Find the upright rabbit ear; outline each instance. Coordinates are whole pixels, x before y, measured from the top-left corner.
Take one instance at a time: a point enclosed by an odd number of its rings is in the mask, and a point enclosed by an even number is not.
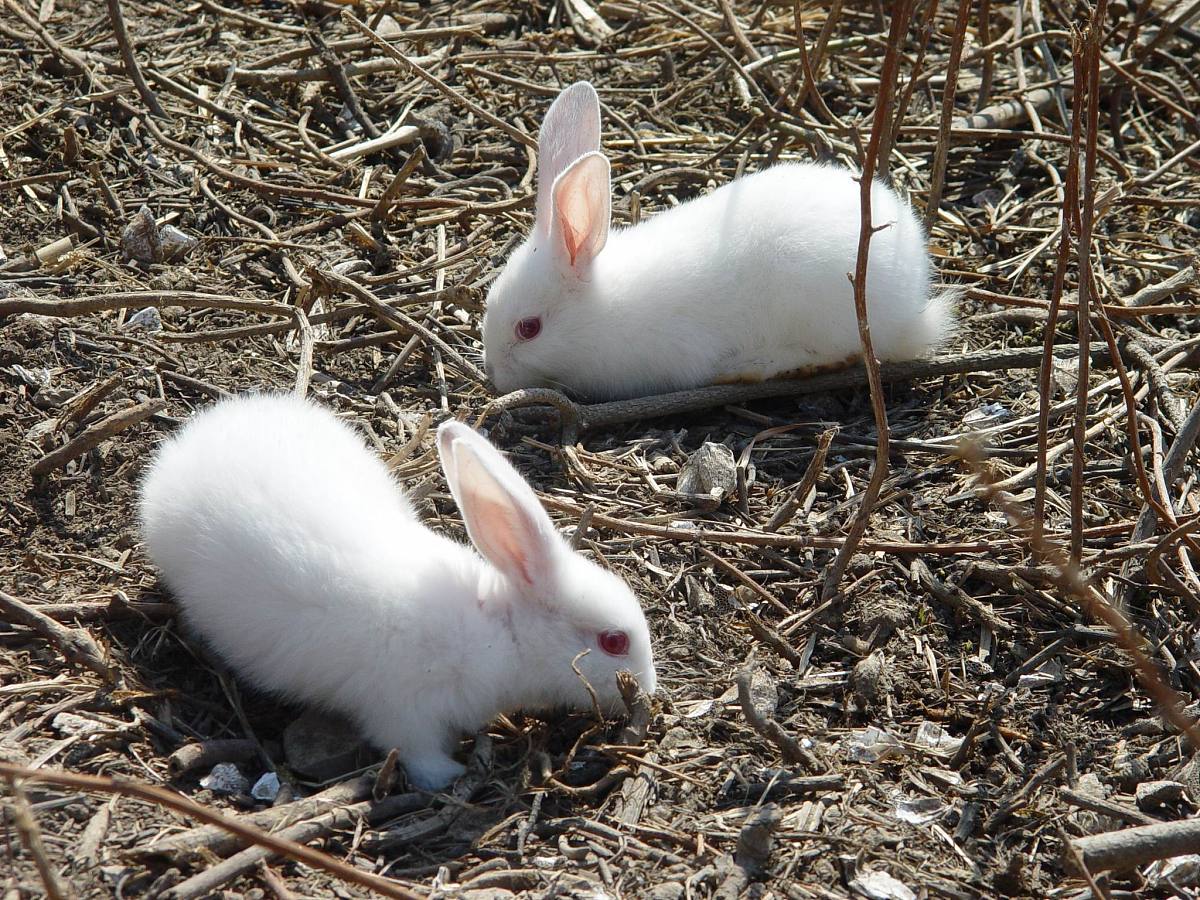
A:
[[[610,172],[608,160],[600,152],[590,152],[578,159],[563,172],[554,183],[552,192],[553,210],[550,239],[561,246],[568,256],[571,266],[578,269],[587,265],[606,245],[610,224]]]
[[[502,573],[519,585],[529,588],[547,585],[560,545],[551,522],[530,487],[490,443],[467,426],[457,422],[447,422],[438,429],[438,444],[443,468],[466,525],[469,537],[479,552]]]
[[[536,218],[544,232],[548,232],[551,219],[552,188],[556,180],[570,164],[587,153],[600,150],[600,105],[595,89],[587,82],[576,82],[562,91],[549,109],[540,129],[538,141],[538,181]]]

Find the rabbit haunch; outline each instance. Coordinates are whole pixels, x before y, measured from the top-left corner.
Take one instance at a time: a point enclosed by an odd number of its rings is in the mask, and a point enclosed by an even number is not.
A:
[[[592,399],[622,398],[731,381],[752,381],[846,364],[862,355],[850,275],[855,269],[861,222],[859,181],[849,170],[833,165],[783,163],[743,178],[629,228],[611,229],[609,167],[599,148],[599,104],[592,86],[580,82],[564,90],[548,112],[540,133],[537,211],[533,232],[513,254],[489,291],[483,328],[486,369],[499,392],[540,385],[558,387]],[[872,185],[872,234],[867,271],[868,316],[876,355],[885,361],[916,358],[939,346],[953,326],[951,292],[931,293],[931,266],[924,232],[909,206],[886,185]]]
[[[657,686],[647,627],[638,601],[623,581],[568,548],[526,483],[490,443],[460,422],[445,423],[437,433],[442,466],[476,551],[424,527],[388,471],[355,430],[318,405],[287,396],[253,395],[227,400],[199,413],[160,448],[143,483],[140,524],[148,553],[182,607],[184,619],[232,668],[258,687],[349,715],[380,749],[398,748],[412,783],[428,789],[444,786],[464,769],[451,755],[461,734],[481,728],[502,711],[593,707],[586,686],[571,668],[576,663],[607,711],[621,708],[615,673],[628,668],[649,693]]]

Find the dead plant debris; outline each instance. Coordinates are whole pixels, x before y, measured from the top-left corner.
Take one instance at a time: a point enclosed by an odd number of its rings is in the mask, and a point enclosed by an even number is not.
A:
[[[848,3],[441,0],[195,1],[0,0],[0,747],[7,897],[174,896],[656,897],[1174,896],[1200,885],[1200,760],[1181,728],[1195,720],[1200,658],[1197,247],[1200,230],[1200,5],[1183,2]],[[658,697],[627,690],[628,722],[506,717],[463,749],[469,772],[444,796],[408,792],[401,774],[332,725],[295,750],[299,710],[237,684],[179,626],[139,547],[133,512],[140,470],[156,441],[213,398],[254,389],[306,390],[363,427],[437,528],[462,531],[432,455],[432,426],[449,415],[480,420],[535,484],[574,542],[629,578],[645,599],[661,662]],[[584,77],[600,90],[617,222],[633,222],[781,159],[865,159],[923,210],[943,277],[962,288],[963,328],[939,361],[883,371],[887,475],[872,486],[878,421],[861,370],[795,386],[751,385],[587,407],[543,390],[495,403],[480,369],[479,321],[487,282],[531,224],[536,126],[558,88]],[[725,454],[719,488],[689,486],[700,450]],[[846,536],[875,488],[861,543]]]

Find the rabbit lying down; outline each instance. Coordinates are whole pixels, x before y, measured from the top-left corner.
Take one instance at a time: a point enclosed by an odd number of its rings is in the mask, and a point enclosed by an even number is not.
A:
[[[571,665],[582,651],[578,666],[607,713],[622,706],[614,675],[629,669],[649,694],[657,687],[648,628],[638,601],[625,582],[567,547],[526,482],[489,442],[461,422],[446,422],[436,433],[441,464],[475,550],[424,527],[385,466],[354,429],[317,404],[284,395],[249,395],[220,402],[199,413],[161,446],[143,482],[140,511],[142,534],[150,557],[181,606],[184,619],[236,671],[259,688],[344,713],[381,749],[397,748],[413,785],[429,790],[443,787],[464,771],[451,755],[461,734],[481,728],[502,711],[592,708],[591,696]]]
[[[610,165],[600,150],[600,105],[592,85],[582,81],[564,89],[548,111],[540,131],[535,222],[529,238],[515,250],[489,291],[483,325],[485,367],[498,392],[548,385],[593,400],[628,398],[722,382],[754,381],[839,367],[862,357],[850,275],[854,272],[860,233],[860,184],[849,170],[833,165],[784,163],[744,177],[629,228],[610,229]],[[868,313],[876,356],[892,361],[917,358],[938,347],[953,329],[953,291],[931,292],[931,266],[924,230],[907,204],[882,182],[872,187],[872,235],[867,272]]]

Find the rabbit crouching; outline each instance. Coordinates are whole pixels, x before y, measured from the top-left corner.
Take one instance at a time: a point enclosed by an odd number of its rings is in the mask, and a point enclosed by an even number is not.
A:
[[[754,381],[844,365],[862,356],[849,273],[854,271],[860,232],[860,186],[852,172],[834,165],[784,163],[743,178],[627,229],[610,229],[609,164],[599,150],[599,102],[592,87],[582,81],[564,90],[549,110],[540,132],[537,208],[532,234],[512,255],[489,291],[483,326],[485,366],[498,391],[550,385],[590,399],[617,399],[723,382]],[[922,356],[945,339],[954,320],[948,291],[931,297],[931,268],[924,231],[909,206],[884,184],[872,187],[872,222],[877,229],[870,243],[867,282],[869,320],[876,354],[885,361]]]
[[[586,649],[577,665],[608,712],[620,708],[615,672],[629,668],[648,693],[657,687],[648,631],[639,603],[624,581],[569,549],[523,479],[489,442],[460,422],[439,427],[437,443],[444,471],[476,551],[423,527],[384,465],[355,431],[324,408],[290,396],[252,395],[224,401],[199,413],[161,447],[144,480],[140,524],[148,553],[181,606],[184,619],[232,668],[258,687],[348,715],[380,749],[397,748],[413,785],[431,790],[444,786],[464,770],[451,756],[461,734],[484,726],[498,713],[519,709],[592,708],[591,697],[571,664]]]

